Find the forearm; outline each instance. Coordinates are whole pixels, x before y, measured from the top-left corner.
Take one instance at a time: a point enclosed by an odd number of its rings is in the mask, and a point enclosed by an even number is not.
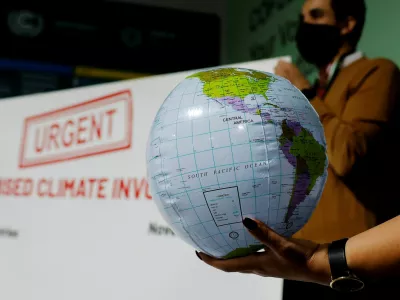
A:
[[[355,274],[361,278],[372,281],[383,277],[400,276],[400,215],[382,224],[350,238],[346,244],[346,258],[349,269]],[[325,285],[329,285],[331,278],[331,273],[328,252],[329,244],[321,244],[319,248],[312,257],[309,262],[309,266],[310,272],[308,281]]]
[[[356,274],[363,277],[373,279],[379,277],[383,277],[396,275],[400,275],[400,215],[376,227],[350,238],[346,245],[346,257],[349,268]]]

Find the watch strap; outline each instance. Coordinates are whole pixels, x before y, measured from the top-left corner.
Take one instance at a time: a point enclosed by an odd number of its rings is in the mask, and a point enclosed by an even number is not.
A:
[[[348,238],[344,238],[333,242],[329,245],[328,250],[328,255],[330,266],[332,279],[335,279],[349,274],[349,269],[347,263],[345,250],[345,246],[347,242]]]

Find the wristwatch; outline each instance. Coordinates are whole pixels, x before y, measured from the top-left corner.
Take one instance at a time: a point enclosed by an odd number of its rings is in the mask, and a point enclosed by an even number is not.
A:
[[[348,238],[344,238],[333,242],[328,246],[328,255],[331,272],[331,278],[330,287],[335,290],[342,292],[353,292],[362,290],[364,287],[364,282],[354,274],[352,273],[347,264],[346,257],[345,248]]]

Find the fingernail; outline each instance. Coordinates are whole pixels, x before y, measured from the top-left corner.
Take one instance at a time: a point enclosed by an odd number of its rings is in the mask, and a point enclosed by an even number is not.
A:
[[[249,218],[245,218],[243,221],[243,224],[247,229],[252,230],[256,229],[258,227],[257,223],[253,220]]]
[[[196,254],[199,259],[202,260],[202,259],[197,251],[195,251]]]

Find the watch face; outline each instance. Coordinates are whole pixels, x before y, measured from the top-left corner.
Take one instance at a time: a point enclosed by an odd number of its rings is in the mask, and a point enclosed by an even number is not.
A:
[[[364,286],[363,282],[357,278],[351,277],[341,277],[336,279],[331,282],[331,288],[343,292],[350,292],[357,291],[361,290]]]

